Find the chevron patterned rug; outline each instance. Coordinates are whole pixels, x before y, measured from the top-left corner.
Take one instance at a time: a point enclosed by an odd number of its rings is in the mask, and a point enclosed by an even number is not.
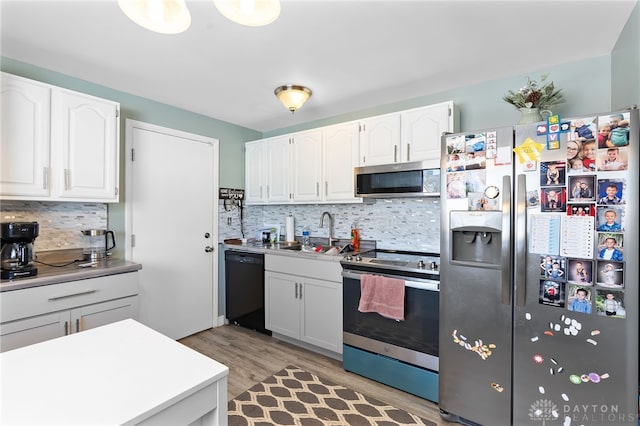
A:
[[[288,366],[239,395],[228,403],[228,418],[230,426],[298,425],[307,426],[337,426],[352,425],[356,426],[379,425],[391,426],[396,425],[420,425],[435,426],[434,423],[329,381],[294,366]]]

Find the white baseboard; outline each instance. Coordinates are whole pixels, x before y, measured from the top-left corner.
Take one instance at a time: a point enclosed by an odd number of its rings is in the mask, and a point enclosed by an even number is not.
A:
[[[224,315],[222,315],[218,317],[217,325],[215,326],[221,326],[226,324],[226,320]]]

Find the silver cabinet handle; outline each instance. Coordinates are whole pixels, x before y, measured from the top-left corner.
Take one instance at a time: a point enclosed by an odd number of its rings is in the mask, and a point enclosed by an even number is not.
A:
[[[319,193],[319,182],[316,182],[316,194],[317,196],[321,195]]]
[[[49,172],[49,168],[45,166],[44,168],[43,166],[43,189],[48,189],[48,185],[49,175],[48,170]]]
[[[65,190],[69,190],[70,184],[70,170],[68,169],[64,169],[64,188]]]
[[[52,297],[47,300],[51,301],[54,301],[67,298],[73,297],[90,294],[97,292],[99,290],[89,290],[81,292],[67,295],[57,296]]]
[[[328,196],[328,181],[325,181],[325,196]]]
[[[298,296],[298,283],[294,283],[295,289],[295,297],[297,300]]]
[[[397,162],[397,147],[398,149],[397,145],[394,145],[394,162]]]
[[[78,317],[76,320],[76,332],[80,332],[80,320]]]
[[[302,290],[303,286],[301,282],[299,285],[299,297],[301,301],[303,297]]]
[[[410,144],[407,144],[407,161],[410,161]]]
[[[214,248],[210,246],[206,246],[205,248],[205,252],[208,253],[210,253],[214,251]]]
[[[65,320],[64,329],[64,334],[65,336],[69,334],[69,329],[68,331],[69,325],[70,324],[66,321]]]

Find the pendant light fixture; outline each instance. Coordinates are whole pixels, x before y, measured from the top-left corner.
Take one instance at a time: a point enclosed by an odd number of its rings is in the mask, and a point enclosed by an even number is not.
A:
[[[118,5],[125,15],[139,25],[146,29],[156,32],[166,34],[178,34],[188,29],[191,23],[191,16],[185,4],[184,0],[118,0]]]
[[[307,87],[299,85],[284,85],[275,89],[274,93],[284,105],[284,106],[290,110],[292,114],[306,102],[312,94],[312,91]]]
[[[239,24],[249,26],[262,26],[270,24],[277,19],[280,13],[280,0],[213,0],[214,4],[221,14],[230,20]]]

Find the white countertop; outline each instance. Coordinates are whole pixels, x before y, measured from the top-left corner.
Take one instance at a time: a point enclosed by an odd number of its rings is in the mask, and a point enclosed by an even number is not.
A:
[[[6,352],[0,354],[0,425],[55,425],[134,424],[142,421],[209,385],[227,377],[229,371],[227,367],[133,320],[129,319],[93,329]]]

